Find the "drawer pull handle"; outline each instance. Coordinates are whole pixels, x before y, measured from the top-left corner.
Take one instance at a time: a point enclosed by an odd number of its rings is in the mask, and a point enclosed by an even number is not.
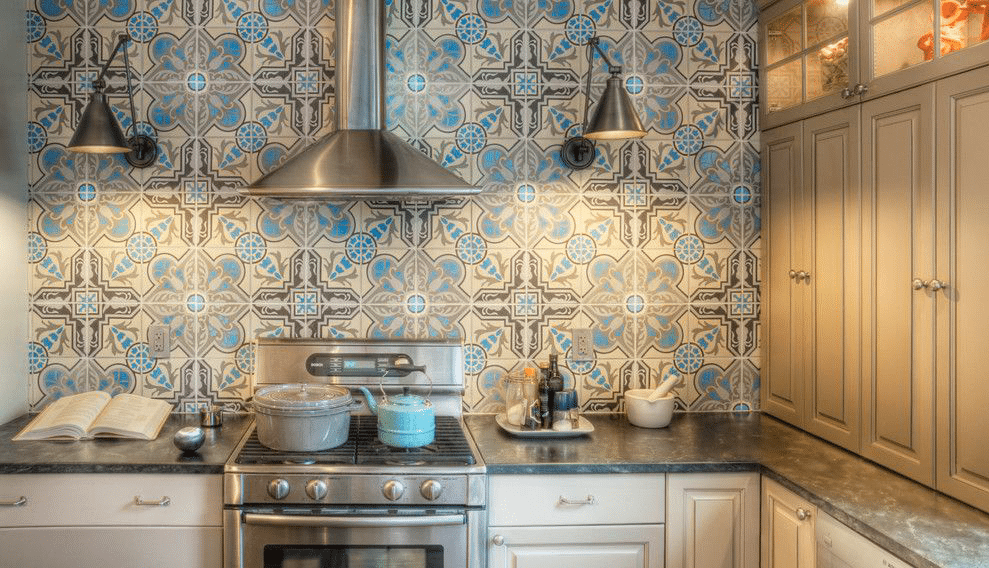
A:
[[[559,497],[558,505],[591,505],[596,503],[596,498],[592,495],[588,495],[585,499],[579,500],[572,500],[562,496]]]
[[[21,507],[26,505],[28,501],[25,496],[21,496],[20,498],[15,501],[5,502],[0,502],[0,506],[7,507]]]
[[[138,506],[161,506],[161,507],[170,505],[171,502],[169,496],[164,496],[160,499],[156,501],[145,501],[140,498],[140,496],[135,496],[134,500],[134,504]]]

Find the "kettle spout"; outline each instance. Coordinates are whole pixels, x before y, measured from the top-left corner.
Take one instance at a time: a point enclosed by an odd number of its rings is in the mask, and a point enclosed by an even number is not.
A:
[[[366,387],[358,387],[363,394],[366,398],[368,407],[372,414],[377,415],[378,413],[378,406],[373,396],[370,392]]]

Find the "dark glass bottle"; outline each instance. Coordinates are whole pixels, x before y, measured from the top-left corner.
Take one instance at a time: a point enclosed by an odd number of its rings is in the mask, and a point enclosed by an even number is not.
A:
[[[549,357],[549,365],[546,369],[543,378],[540,398],[548,401],[548,405],[544,406],[543,419],[543,429],[551,429],[553,426],[553,417],[554,411],[553,404],[556,392],[563,390],[564,386],[563,378],[558,367],[558,356],[552,353]]]

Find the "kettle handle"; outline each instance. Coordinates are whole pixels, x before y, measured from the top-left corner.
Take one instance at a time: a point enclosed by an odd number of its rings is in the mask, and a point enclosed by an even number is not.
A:
[[[396,370],[414,372],[420,372],[424,374],[429,382],[429,387],[426,398],[427,402],[431,399],[431,395],[433,387],[433,382],[431,377],[426,371],[426,366],[424,365],[419,366],[415,365],[394,365],[384,368],[379,379],[379,388],[381,392],[383,400],[387,401],[388,398],[383,386],[383,379],[387,374],[389,370]]]

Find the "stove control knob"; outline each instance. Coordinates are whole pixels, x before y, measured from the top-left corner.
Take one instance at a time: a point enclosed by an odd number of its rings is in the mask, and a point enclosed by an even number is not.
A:
[[[383,494],[389,501],[395,501],[402,497],[405,491],[405,486],[400,481],[394,480],[389,480],[382,487]]]
[[[321,480],[310,480],[306,486],[306,493],[314,500],[322,500],[327,494],[327,484]]]
[[[283,499],[288,495],[290,488],[288,481],[280,478],[277,478],[270,481],[268,485],[268,494],[273,498],[277,500]]]
[[[426,499],[431,501],[436,499],[442,494],[442,487],[441,483],[435,480],[425,480],[420,487],[420,494]]]

